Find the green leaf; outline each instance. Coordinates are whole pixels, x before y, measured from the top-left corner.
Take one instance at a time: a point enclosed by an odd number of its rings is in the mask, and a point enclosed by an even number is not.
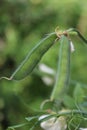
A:
[[[74,90],[73,95],[74,98],[77,103],[79,103],[83,102],[84,94],[83,88],[82,88],[80,84],[77,84]]]
[[[33,116],[31,117],[26,117],[25,119],[29,122],[35,119],[38,119],[39,116]]]
[[[76,108],[75,107],[75,103],[73,98],[68,95],[65,95],[63,101],[64,105],[70,109]]]
[[[19,128],[24,126],[28,124],[29,123],[24,123],[20,124],[8,127],[8,129],[7,130],[11,129],[14,130],[17,128]]]

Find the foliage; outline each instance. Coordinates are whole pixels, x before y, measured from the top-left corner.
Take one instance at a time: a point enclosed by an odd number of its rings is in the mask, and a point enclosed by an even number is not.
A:
[[[54,29],[58,24],[61,29],[73,27],[78,28],[85,36],[87,33],[87,28],[86,30],[87,24],[86,20],[87,8],[86,10],[87,4],[86,0],[82,1],[77,0],[73,0],[69,1],[69,0],[64,1],[52,0],[47,1],[47,0],[41,1],[43,0],[1,0],[0,3],[0,77],[5,76],[9,77],[14,71],[28,53],[31,50],[35,47],[42,37],[49,33],[54,31]],[[40,104],[46,99],[48,99],[53,88],[52,87],[55,81],[54,76],[56,71],[59,48],[59,43],[55,45],[48,51],[46,53],[39,63],[39,64],[29,77],[25,78],[24,80],[18,81],[8,81],[4,79],[0,80],[0,130],[5,130],[8,126],[12,126],[15,124],[19,124],[23,122],[23,124],[27,123],[30,124],[19,128],[20,130],[29,129],[36,120],[36,118],[30,122],[24,121],[24,117],[30,117],[39,115],[39,118],[42,114],[46,114],[43,112],[40,113]],[[87,111],[87,103],[86,99],[87,87],[86,83],[87,83],[86,77],[87,63],[86,59],[87,49],[84,45],[80,45],[83,43],[75,36],[71,37],[75,46],[75,52],[71,56],[71,78],[69,88],[67,93],[64,97],[62,106],[60,106],[59,111],[60,113],[61,108],[64,109],[71,109],[69,110],[77,109],[80,111]],[[73,110],[71,116],[67,115],[68,129],[75,129],[78,124],[80,125],[77,127],[87,127],[85,118],[84,113],[79,115],[74,115]],[[47,73],[42,71],[38,66],[44,64],[53,70],[54,74]],[[50,108],[54,105],[49,102],[45,104],[44,109]],[[37,130],[42,129],[37,126],[36,128]],[[51,82],[47,83],[49,81],[44,79],[50,79]],[[76,120],[79,116],[78,121]],[[25,118],[30,119],[31,118]],[[59,115],[54,115],[57,116]]]

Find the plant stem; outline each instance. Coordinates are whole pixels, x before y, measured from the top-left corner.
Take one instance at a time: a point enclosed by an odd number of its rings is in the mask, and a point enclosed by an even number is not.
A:
[[[77,34],[84,42],[85,43],[87,44],[87,39],[85,39],[83,35],[76,29],[74,28],[70,28],[72,29],[69,29],[66,31],[73,35],[74,33],[76,35]]]
[[[87,117],[87,112],[78,110],[70,110],[63,112],[59,112],[57,116],[59,116],[57,117],[67,115],[74,114],[79,114],[86,115]]]

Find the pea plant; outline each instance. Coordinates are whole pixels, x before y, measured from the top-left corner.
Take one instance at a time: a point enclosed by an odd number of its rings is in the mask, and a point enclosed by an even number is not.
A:
[[[49,34],[38,43],[36,45],[27,55],[23,61],[9,78],[7,77],[1,77],[1,79],[14,80],[21,80],[28,76],[34,69],[46,52],[55,44],[60,43],[60,48],[59,53],[57,72],[55,76],[55,81],[52,92],[50,95],[49,99],[45,100],[41,105],[41,108],[39,112],[33,116],[25,118],[26,122],[23,124],[21,124],[9,127],[8,129],[15,129],[26,125],[30,125],[30,129],[31,130],[35,129],[38,125],[43,129],[46,130],[74,130],[72,129],[77,130],[77,129],[82,130],[87,129],[87,128],[84,128],[83,123],[84,125],[87,120],[87,113],[86,109],[83,109],[83,107],[79,107],[79,103],[73,102],[75,103],[75,107],[72,109],[65,107],[65,103],[64,101],[65,97],[68,101],[67,102],[71,103],[74,101],[70,98],[67,98],[66,94],[68,90],[69,86],[70,78],[70,70],[71,52],[75,51],[74,50],[74,46],[71,39],[71,35],[75,35],[79,36],[84,43],[87,43],[87,41],[83,36],[77,29],[71,28],[67,30],[63,31],[59,30],[58,26],[55,30],[55,32]],[[82,90],[80,89],[78,89],[76,94],[74,95],[76,96],[80,95]],[[49,107],[50,105],[50,108],[43,109],[48,104]],[[30,123],[31,124],[33,125],[31,127]]]

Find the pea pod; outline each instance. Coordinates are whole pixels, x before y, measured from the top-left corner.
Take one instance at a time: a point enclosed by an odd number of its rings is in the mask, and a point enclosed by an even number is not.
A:
[[[41,59],[42,57],[46,52],[54,43],[55,42],[53,42],[56,37],[55,33],[52,33],[50,34],[41,40],[28,54],[23,61],[14,72],[9,79],[12,80],[10,79],[20,80],[24,78],[30,74],[36,66]]]
[[[62,35],[60,39],[60,50],[59,55],[58,70],[56,75],[56,79],[55,83],[51,96],[51,100],[56,100],[60,99],[61,100],[64,94],[66,89],[67,89],[69,81],[70,66],[70,41],[66,36]]]

